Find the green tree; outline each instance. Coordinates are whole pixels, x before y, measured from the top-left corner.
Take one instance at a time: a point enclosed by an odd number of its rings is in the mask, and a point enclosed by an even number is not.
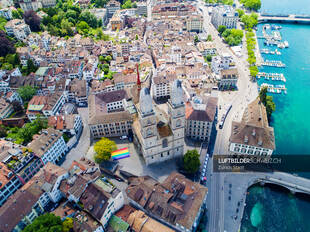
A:
[[[237,9],[236,11],[238,12],[239,18],[240,18],[246,13],[241,9]]]
[[[111,63],[110,62],[112,59],[113,58],[109,55],[108,55],[104,57],[104,59],[107,63]]]
[[[222,25],[221,24],[218,28],[218,32],[221,34],[226,30],[226,26]]]
[[[132,8],[132,1],[130,0],[126,0],[122,6],[120,7],[123,9],[127,9]]]
[[[213,41],[212,36],[209,34],[207,38],[207,41]]]
[[[85,34],[87,35],[89,31],[89,25],[84,21],[82,21],[77,24],[77,29],[80,34]]]
[[[207,55],[206,60],[209,62],[213,61],[212,60],[212,55]]]
[[[115,151],[117,148],[116,144],[115,142],[110,140],[107,138],[100,138],[102,139],[95,143],[94,148],[94,149],[96,153],[94,157],[95,161],[95,162],[100,163],[105,160],[109,160],[111,157],[111,152]]]
[[[240,0],[241,3],[247,8],[251,10],[258,11],[261,7],[261,0]]]
[[[266,99],[266,110],[268,119],[270,119],[273,112],[275,111],[276,107],[272,96],[267,96]]]
[[[138,40],[139,38],[137,34],[136,33],[135,40]]]
[[[68,232],[72,230],[73,228],[73,219],[71,218],[67,218],[63,221],[62,226],[62,231],[64,232]]]
[[[38,217],[29,225],[22,231],[24,232],[62,232],[62,222],[60,217],[55,215],[51,213],[47,213]]]
[[[250,69],[250,74],[252,77],[256,77],[259,71],[257,67],[258,66],[251,66]]]
[[[12,17],[15,19],[22,19],[23,17],[24,12],[23,11],[21,8],[16,9],[18,10],[13,10],[12,13]]]
[[[7,22],[7,21],[4,17],[0,17],[0,30],[5,31],[4,25],[5,26]]]
[[[195,149],[193,150],[191,150],[187,151],[183,158],[184,168],[187,172],[192,173],[196,173],[198,170],[200,166],[200,160],[199,158],[200,156],[197,150]]]
[[[196,45],[199,41],[199,38],[196,34],[194,38],[194,42]]]
[[[7,136],[7,131],[5,127],[1,125],[0,126],[0,138],[3,138]]]
[[[259,96],[261,102],[265,105],[266,105],[267,93],[267,87],[264,87],[260,89]]]
[[[17,91],[20,96],[24,102],[26,102],[30,100],[31,100],[32,97],[36,94],[37,90],[31,86],[27,85],[29,86],[25,85],[27,86],[23,86],[19,87]]]
[[[79,18],[79,20],[84,21],[91,27],[93,28],[97,28],[98,25],[97,18],[92,14],[88,11],[83,11],[85,12],[82,12]]]

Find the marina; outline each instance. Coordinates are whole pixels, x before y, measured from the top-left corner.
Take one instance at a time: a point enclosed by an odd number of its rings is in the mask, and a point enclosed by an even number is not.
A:
[[[263,54],[270,54],[275,55],[273,54],[277,55],[281,55],[281,52],[276,49],[274,51],[272,50],[267,49],[263,49],[259,51]]]
[[[262,87],[267,87],[267,92],[270,93],[282,94],[281,93],[287,94],[287,87],[286,89],[285,85],[276,85],[264,83],[263,82],[259,88],[258,87],[259,92]]]
[[[286,77],[285,79],[284,74],[280,73],[273,73],[259,72],[256,77],[258,79],[262,78],[266,80],[279,81],[287,82],[286,81]]]
[[[284,68],[287,66],[283,63],[281,62],[283,61],[269,60],[265,60],[267,61],[263,61],[261,65],[263,66],[276,67],[280,68]]]

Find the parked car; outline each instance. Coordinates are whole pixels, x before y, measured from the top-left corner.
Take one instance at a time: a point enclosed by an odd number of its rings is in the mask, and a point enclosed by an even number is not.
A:
[[[128,136],[124,135],[120,137],[120,140],[124,140],[128,139]]]

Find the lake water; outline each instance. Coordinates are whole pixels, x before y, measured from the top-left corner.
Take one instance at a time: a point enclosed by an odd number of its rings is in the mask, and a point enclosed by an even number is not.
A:
[[[288,41],[290,45],[288,49],[280,49],[282,56],[270,55],[263,55],[263,59],[274,60],[280,60],[287,65],[285,69],[267,67],[261,68],[259,71],[284,73],[286,79],[287,95],[281,94],[282,95],[273,94],[276,105],[276,111],[273,115],[271,125],[275,128],[276,146],[275,154],[310,154],[310,116],[310,25],[304,25],[282,24],[281,34],[284,40]],[[249,194],[246,201],[247,204],[244,212],[244,216],[242,221],[241,232],[310,232],[310,197],[302,197],[293,195],[273,186],[263,187],[256,186],[249,189]],[[310,0],[262,0],[262,7],[261,12],[288,14],[305,14],[310,15]],[[264,47],[263,40],[259,41],[260,48],[268,48],[273,50],[276,48],[268,47]],[[259,80],[262,82],[273,84],[284,84],[280,82]],[[262,25],[259,25],[258,35],[261,34]]]

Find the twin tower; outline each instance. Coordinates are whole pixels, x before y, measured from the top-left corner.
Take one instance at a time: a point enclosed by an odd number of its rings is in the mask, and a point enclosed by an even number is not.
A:
[[[141,89],[138,111],[138,118],[137,127],[134,128],[141,151],[147,165],[154,163],[158,163],[166,160],[182,156],[184,152],[185,109],[182,85],[180,80],[175,80],[172,86],[170,99],[166,104],[166,106],[161,106],[154,104],[148,88]],[[164,109],[168,106],[168,116]]]

